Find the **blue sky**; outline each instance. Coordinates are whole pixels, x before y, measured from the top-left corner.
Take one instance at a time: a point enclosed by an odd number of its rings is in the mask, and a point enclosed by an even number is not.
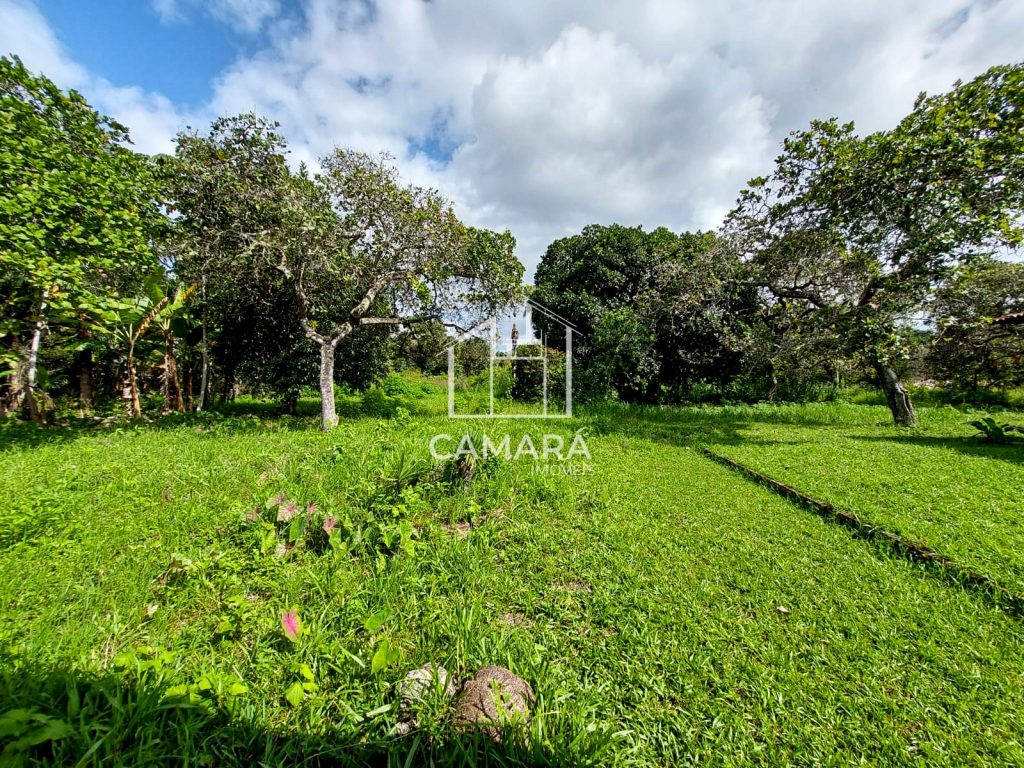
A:
[[[257,48],[261,41],[256,37],[237,32],[227,25],[206,17],[170,21],[162,19],[151,3],[69,0],[41,0],[37,5],[58,38],[73,58],[90,71],[114,83],[135,84],[160,92],[177,103],[197,107],[212,96],[212,82],[216,75],[240,56]]]
[[[786,134],[815,118],[853,119],[863,132],[890,127],[910,110],[919,91],[939,92],[992,66],[1019,60],[1024,31],[1024,3],[1017,0],[724,0],[566,0],[124,0],[0,0],[0,53],[13,53],[63,86],[79,89],[96,108],[127,124],[139,151],[173,151],[173,137],[188,124],[201,129],[217,116],[252,110],[281,122],[294,162],[315,162],[336,145],[391,153],[408,181],[441,189],[470,225],[513,231],[529,279],[546,245],[591,223],[666,226],[674,230],[717,228],[747,179],[767,172]]]

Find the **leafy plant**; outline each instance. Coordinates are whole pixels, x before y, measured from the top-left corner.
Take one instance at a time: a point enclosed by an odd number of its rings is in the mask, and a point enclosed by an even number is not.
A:
[[[285,698],[292,707],[299,707],[307,696],[318,691],[319,687],[315,681],[314,673],[311,667],[305,663],[300,663],[297,667],[298,679],[287,690],[284,695]]]
[[[13,709],[0,715],[0,742],[6,742],[0,755],[0,765],[19,765],[21,760],[29,750],[44,743],[63,739],[73,733],[71,726],[64,721],[38,712],[33,709]]]
[[[1023,441],[1014,438],[1014,433],[1024,434],[1024,427],[1006,423],[1000,424],[991,417],[985,417],[980,420],[973,420],[967,423],[977,429],[982,442],[994,444],[1011,444]]]

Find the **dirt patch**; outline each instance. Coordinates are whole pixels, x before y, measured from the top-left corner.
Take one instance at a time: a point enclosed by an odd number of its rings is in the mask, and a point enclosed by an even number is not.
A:
[[[520,627],[528,629],[534,627],[534,621],[528,617],[516,612],[505,612],[498,616],[498,622],[510,627]]]
[[[445,524],[441,526],[446,532],[454,534],[461,538],[467,536],[472,529],[472,524],[468,522],[460,522],[452,524]]]

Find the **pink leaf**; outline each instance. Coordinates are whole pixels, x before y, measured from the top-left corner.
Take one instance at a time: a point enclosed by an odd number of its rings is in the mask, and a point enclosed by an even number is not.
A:
[[[293,503],[289,503],[289,504],[280,508],[276,519],[280,522],[286,522],[292,519],[295,515],[297,511],[297,506]]]
[[[299,617],[297,608],[292,608],[291,610],[282,612],[281,617],[281,625],[287,637],[294,642],[298,640],[302,630],[302,625]]]
[[[307,503],[306,511],[307,515],[311,516],[315,513],[316,509],[316,501],[311,501]]]
[[[331,516],[324,521],[323,526],[324,531],[329,535],[335,528],[337,524],[336,520]]]

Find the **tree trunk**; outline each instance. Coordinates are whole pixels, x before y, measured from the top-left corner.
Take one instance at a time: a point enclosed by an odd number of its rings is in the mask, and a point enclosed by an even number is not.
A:
[[[138,379],[134,356],[134,349],[131,349],[129,354],[128,363],[128,375],[130,395],[130,413],[133,418],[142,418],[138,384]]]
[[[9,415],[17,412],[24,406],[24,377],[25,355],[21,355],[22,347],[19,339],[14,336],[10,347],[18,353],[14,360],[12,373],[7,377],[5,386],[6,392],[0,400],[0,418],[5,418]]]
[[[321,397],[321,430],[326,432],[336,426],[338,422],[335,405],[334,388],[334,376],[335,352],[339,339],[320,339],[321,364],[319,381]]]
[[[193,363],[191,352],[186,358],[185,375],[185,407],[188,412],[193,411]]]
[[[767,365],[767,374],[769,382],[769,386],[766,395],[766,400],[769,402],[773,402],[778,390],[779,384],[774,363],[773,361],[769,361]]]
[[[184,412],[185,408],[176,360],[174,337],[173,333],[167,332],[165,336],[163,371],[163,385],[164,401],[162,412],[165,416],[172,411]]]
[[[234,399],[235,376],[233,363],[224,369],[220,400],[222,405]]]
[[[130,364],[126,363],[123,373],[122,382],[121,397],[123,402],[125,418],[131,419],[133,415],[132,404],[132,387],[130,377]]]
[[[41,422],[43,417],[35,396],[35,391],[37,379],[39,350],[41,346],[42,337],[47,325],[45,314],[50,288],[45,288],[38,307],[38,314],[28,352],[26,363],[26,376],[25,403],[31,420]]]
[[[161,366],[161,395],[162,399],[161,416],[167,415],[173,410],[171,384],[170,382],[167,345],[168,340],[165,332],[164,341],[163,362]]]
[[[205,406],[208,386],[208,350],[206,332],[206,325],[204,320],[202,326],[201,359],[201,383],[198,403],[196,407],[196,412],[201,412]]]
[[[92,370],[93,372],[93,355],[91,349],[86,348],[80,351],[78,362],[79,394],[79,406],[80,414],[84,416],[92,411],[93,397]]]
[[[911,399],[893,369],[879,362],[875,362],[874,367],[881,387],[885,395],[893,417],[895,424],[901,426],[917,426],[917,417]]]
[[[175,356],[172,351],[170,358],[170,364],[172,369],[171,378],[171,383],[174,389],[175,395],[174,405],[179,412],[185,412],[185,404]]]

